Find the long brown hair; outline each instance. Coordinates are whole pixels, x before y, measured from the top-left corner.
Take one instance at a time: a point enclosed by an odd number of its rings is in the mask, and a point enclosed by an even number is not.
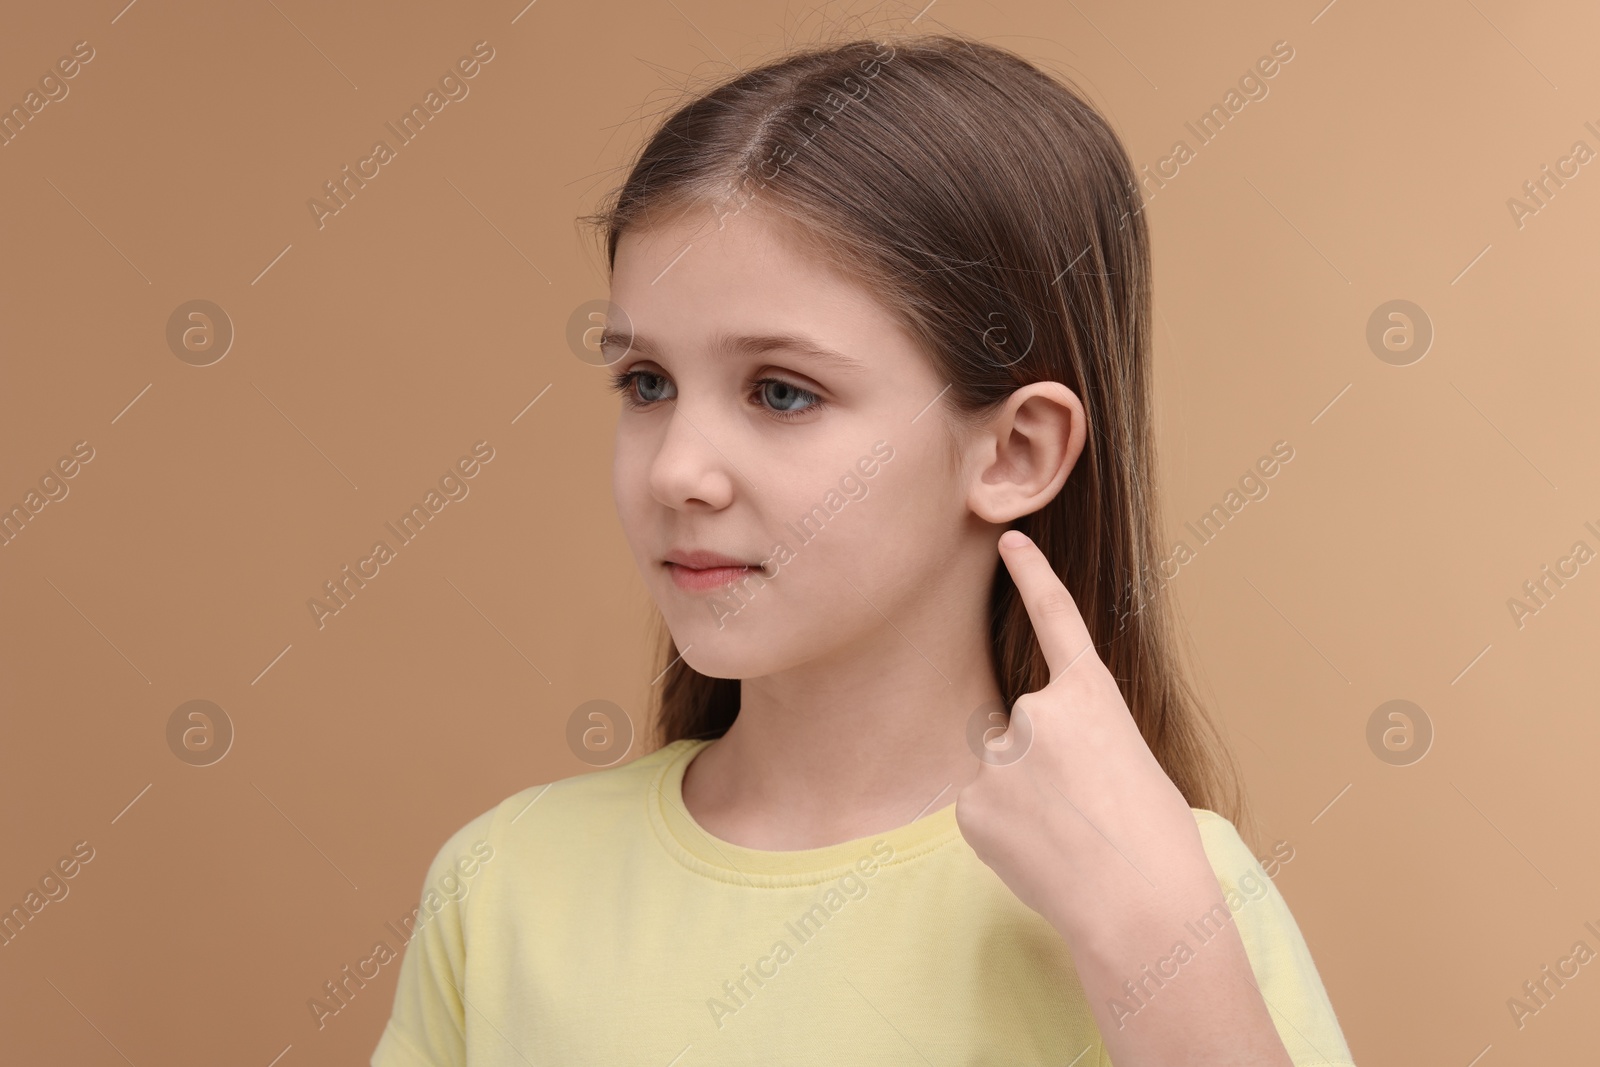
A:
[[[1009,50],[943,33],[809,45],[731,77],[676,108],[656,130],[600,213],[580,219],[603,233],[610,267],[624,229],[698,211],[712,227],[751,204],[792,227],[835,267],[849,271],[899,314],[949,386],[940,401],[948,418],[975,424],[1020,387],[1043,379],[1063,382],[1081,398],[1090,428],[1083,452],[1061,491],[1047,506],[1012,523],[1038,543],[1073,596],[1151,751],[1191,806],[1217,811],[1245,831],[1245,796],[1231,754],[1185,677],[1169,598],[1152,592],[1161,550],[1151,399],[1151,252],[1133,166],[1110,124],[1075,91]],[[657,611],[661,673],[654,717],[658,743],[722,736],[739,713],[740,681],[702,676],[683,661]],[[1048,683],[1049,672],[1009,572],[996,558],[988,636],[1004,706]]]

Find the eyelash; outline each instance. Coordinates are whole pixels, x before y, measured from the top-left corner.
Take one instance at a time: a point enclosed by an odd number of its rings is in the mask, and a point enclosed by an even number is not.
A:
[[[628,407],[635,410],[647,407],[656,402],[642,400],[635,394],[634,385],[636,379],[645,375],[662,378],[667,376],[650,371],[636,369],[624,372],[615,372],[610,375],[610,390],[619,394]],[[764,377],[751,382],[752,386],[759,387],[769,384],[784,385],[810,399],[811,403],[800,409],[789,412],[766,407],[767,414],[784,421],[797,419],[826,406],[826,402],[814,392],[805,389],[785,380],[769,377]]]

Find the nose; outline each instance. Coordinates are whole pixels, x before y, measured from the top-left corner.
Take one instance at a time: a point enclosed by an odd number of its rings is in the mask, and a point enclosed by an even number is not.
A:
[[[735,469],[730,459],[708,435],[716,433],[715,426],[700,427],[684,413],[680,399],[670,401],[671,410],[650,466],[649,481],[652,495],[662,505],[676,509],[693,508],[723,509],[731,502]]]

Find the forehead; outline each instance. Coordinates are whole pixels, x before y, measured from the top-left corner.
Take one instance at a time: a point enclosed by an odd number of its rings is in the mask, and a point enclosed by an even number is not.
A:
[[[623,310],[629,322],[607,324],[617,331],[631,331],[659,345],[695,344],[698,348],[718,336],[804,335],[824,347],[846,352],[891,342],[910,343],[896,318],[865,285],[830,264],[814,246],[750,209],[719,218],[708,208],[627,230],[619,240],[612,277],[611,300]]]

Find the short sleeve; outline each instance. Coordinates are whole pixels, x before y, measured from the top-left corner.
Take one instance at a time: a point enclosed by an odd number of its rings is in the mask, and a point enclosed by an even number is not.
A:
[[[1295,1067],[1354,1067],[1351,1054],[1308,947],[1282,895],[1228,819],[1207,809],[1193,809],[1205,848],[1239,932],[1260,991]]]
[[[464,873],[474,866],[474,857],[482,857],[497,809],[490,809],[461,828],[439,849],[429,866],[418,902],[417,917],[401,961],[391,1016],[369,1061],[370,1067],[466,1067],[466,1026],[464,1000],[467,944],[465,912],[471,893],[454,900],[448,890],[454,888],[459,895]]]

